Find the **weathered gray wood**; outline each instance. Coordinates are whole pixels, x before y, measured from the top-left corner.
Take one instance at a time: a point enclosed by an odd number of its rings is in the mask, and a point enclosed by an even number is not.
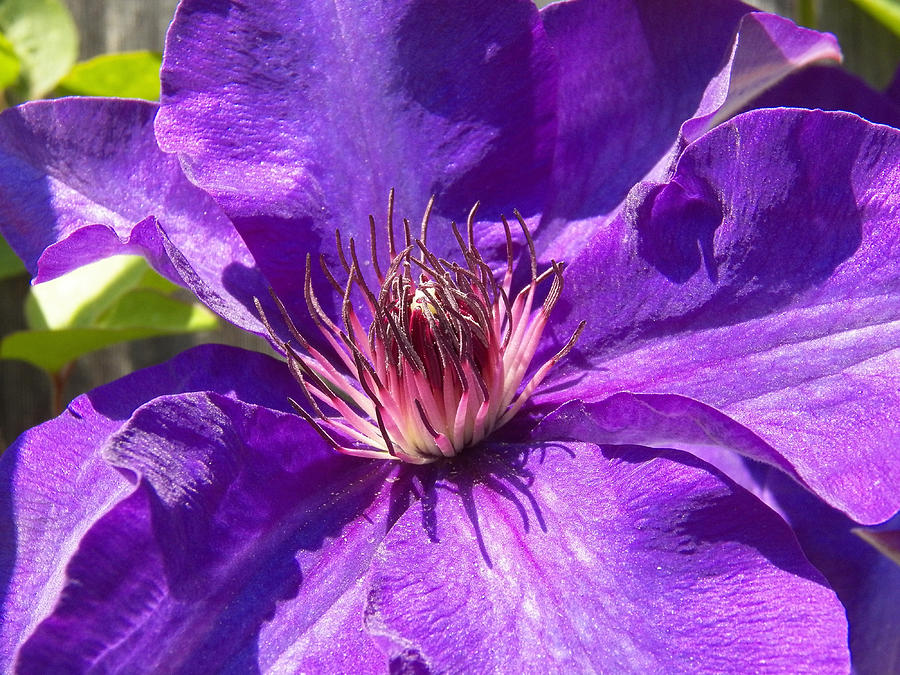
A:
[[[49,403],[50,390],[49,383],[40,371],[27,364],[21,362],[0,360],[0,453],[23,430],[46,419],[49,413]],[[24,276],[0,281],[0,315],[2,319],[0,326],[0,334],[5,334],[23,328],[22,302],[27,290],[28,282]]]
[[[162,51],[164,36],[173,15],[178,0],[65,0],[77,23],[81,37],[80,58],[85,59],[102,53],[148,49],[146,50]]]

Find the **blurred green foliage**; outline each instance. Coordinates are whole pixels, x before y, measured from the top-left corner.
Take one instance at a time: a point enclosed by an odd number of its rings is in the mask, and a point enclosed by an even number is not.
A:
[[[17,255],[11,249],[4,239],[0,238],[0,280],[17,276],[25,273],[25,269],[24,265]]]
[[[78,37],[75,23],[66,7],[58,0],[0,0],[0,29],[18,59],[20,68],[18,75],[12,86],[15,101],[29,100],[45,96],[70,69],[76,60],[78,48]]]
[[[900,1],[896,0],[851,0],[857,5],[868,12],[882,25],[892,31],[895,35],[900,36]]]
[[[0,358],[24,360],[50,373],[57,373],[69,362],[85,354],[119,342],[160,335],[214,329],[217,325],[216,317],[199,304],[182,300],[178,296],[180,288],[152,271],[142,258],[134,256],[113,256],[81,267],[57,279],[32,287],[26,302],[25,311],[28,329],[11,333],[0,340]]]
[[[0,34],[0,90],[6,89],[12,86],[18,81],[21,70],[21,63],[15,52],[14,46],[4,35]]]
[[[219,324],[215,316],[196,302],[179,297],[180,289],[151,270],[141,257],[117,256],[79,268],[55,280],[30,288],[24,307],[27,329],[10,333],[0,341],[0,358],[24,360],[54,375],[65,371],[69,363],[85,354],[119,342],[167,334],[212,330]],[[78,37],[72,16],[61,0],[0,0],[0,91],[4,91],[3,103],[13,103],[54,95],[104,96],[158,100],[160,91],[161,54],[145,51],[102,55],[77,64]],[[0,239],[0,280],[26,273],[24,266],[4,240]]]
[[[142,51],[101,55],[75,65],[56,86],[54,94],[63,95],[101,96],[158,100],[160,93],[159,72],[163,56],[159,53]]]

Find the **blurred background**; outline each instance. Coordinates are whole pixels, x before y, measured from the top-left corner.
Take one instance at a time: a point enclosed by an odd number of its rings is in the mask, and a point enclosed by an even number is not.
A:
[[[214,330],[197,330],[210,325],[211,318],[191,323],[192,332],[124,342],[81,356],[52,374],[31,363],[16,359],[0,359],[0,452],[24,430],[47,419],[77,395],[134,370],[164,361],[192,345],[204,342],[221,342],[266,351],[267,344],[225,324]],[[879,89],[885,88],[893,77],[900,59],[900,38],[896,32],[900,23],[900,3],[896,0],[760,0],[751,3],[762,9],[776,12],[805,25],[837,34],[845,55],[845,66]],[[178,0],[61,0],[74,22],[79,42],[71,45],[74,57],[83,62],[104,54],[145,50],[158,53],[162,51],[165,33]],[[29,288],[29,277],[21,270],[0,278],[0,338],[29,328],[25,312]],[[59,0],[0,0],[0,21],[10,8],[23,2],[51,5]],[[46,95],[81,92],[77,78],[62,81],[71,85],[69,90],[60,87]]]

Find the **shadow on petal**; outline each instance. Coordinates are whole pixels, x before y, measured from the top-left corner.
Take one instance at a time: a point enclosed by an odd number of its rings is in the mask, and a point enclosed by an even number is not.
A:
[[[115,506],[84,536],[66,571],[69,580],[52,614],[39,625],[21,651],[21,666],[39,670],[137,667],[150,671],[176,671],[197,663],[212,671],[223,669],[255,670],[261,630],[284,602],[298,603],[287,631],[298,641],[363,574],[385,528],[386,501],[379,498],[390,466],[331,454],[302,419],[207,392],[160,397],[139,409],[106,447],[105,457],[117,467],[141,477],[135,494]]]
[[[535,475],[527,465],[530,452],[517,445],[485,444],[467,451],[449,462],[417,468],[415,491],[421,502],[423,529],[430,541],[437,544],[441,541],[441,524],[440,520],[441,502],[446,499],[458,499],[471,526],[483,560],[490,569],[493,565],[482,530],[481,522],[485,515],[480,513],[474,491],[477,486],[485,488],[512,505],[521,520],[525,533],[532,531],[532,519],[542,531],[547,532],[547,525],[540,505],[531,490]]]
[[[683,670],[751,672],[768,668],[790,673],[814,661],[824,671],[841,671],[847,664],[845,617],[832,591],[803,557],[789,529],[774,511],[699,460],[678,451],[633,447],[601,449],[590,443],[551,443],[541,447],[485,444],[449,467],[435,467],[419,487],[432,501],[428,517],[414,505],[390,530],[372,563],[372,584],[365,613],[365,626],[379,647],[389,655],[397,673],[407,666],[435,672],[446,670],[539,672],[548,662],[571,672],[679,672]],[[818,636],[809,643],[795,636]]]
[[[687,500],[684,505],[684,518],[671,522],[671,528],[660,533],[665,546],[683,555],[692,556],[703,550],[718,548],[721,543],[734,542],[756,550],[775,566],[790,574],[804,578],[821,586],[829,588],[825,578],[776,538],[770,537],[764,528],[740,528],[733,526],[743,519],[742,498],[744,490],[727,478],[725,474],[690,453],[677,450],[660,450],[637,446],[605,446],[602,451],[605,457],[624,462],[641,464],[657,457],[662,457],[686,467],[705,469],[729,486],[729,491],[710,496],[705,494],[701,500]]]

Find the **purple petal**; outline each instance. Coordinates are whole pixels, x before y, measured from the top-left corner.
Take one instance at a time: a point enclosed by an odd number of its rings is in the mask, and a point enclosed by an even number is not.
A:
[[[851,656],[855,673],[895,673],[900,667],[900,567],[864,542],[858,535],[861,529],[843,514],[827,506],[779,472],[750,462],[733,463],[723,453],[713,457],[719,466],[726,462],[729,478],[738,474],[740,484],[750,490],[782,515],[792,527],[807,557],[825,576],[847,610]],[[900,519],[898,515],[883,527],[865,529],[877,537],[896,536]]]
[[[259,642],[263,647],[258,664],[262,672],[319,672],[326,663],[330,671],[337,673],[385,673],[387,658],[377,647],[369,635],[363,629],[363,613],[369,590],[368,577],[362,577],[321,613],[315,623],[309,624],[309,610],[297,602],[281,603],[270,621],[260,628]],[[296,628],[301,620],[307,621],[306,629],[301,636]],[[338,557],[337,565],[346,562]]]
[[[816,62],[826,61],[841,62],[842,56],[835,36],[829,33],[822,33],[797,26],[787,19],[776,15],[759,12],[746,15],[742,18],[734,48],[724,73],[713,80],[705,92],[696,116],[682,125],[683,142],[690,143],[717,124],[733,116],[758,95],[794,72]]]
[[[494,0],[468,3],[424,1],[350,3],[338,7],[332,3],[287,1],[233,4],[225,12],[215,0],[187,0],[180,5],[168,37],[162,76],[162,108],[156,124],[161,147],[180,156],[192,180],[213,195],[231,216],[273,285],[292,308],[302,304],[297,282],[298,268],[308,253],[331,252],[335,228],[355,238],[365,251],[371,213],[382,228],[389,188],[397,188],[397,218],[408,217],[418,224],[430,195],[437,194],[436,215],[462,219],[478,198],[489,211],[512,203],[527,212],[542,202],[555,136],[555,79],[552,57],[534,4],[525,0]],[[435,238],[452,239],[444,227],[432,227]]]
[[[900,566],[859,540],[855,534],[855,524],[839,512],[829,508],[800,489],[791,481],[775,472],[758,471],[757,475],[767,493],[767,499],[783,513],[794,530],[808,558],[826,577],[847,610],[850,633],[850,648],[855,673],[892,673],[900,671]],[[894,517],[893,527],[900,525],[900,518]]]
[[[157,396],[186,391],[209,390],[276,408],[285,407],[287,396],[296,395],[295,386],[284,365],[267,356],[230,347],[205,346],[186,352],[170,362],[136,373],[77,398],[60,417],[25,432],[0,459],[0,577],[0,615],[0,670],[8,670],[14,650],[34,625],[50,612],[63,583],[64,564],[75,552],[83,535],[117,502],[135,487],[100,457],[99,450],[139,406]]]
[[[0,123],[0,229],[38,282],[49,280],[88,262],[116,254],[142,254],[161,273],[179,284],[188,285],[212,309],[239,326],[258,332],[263,330],[252,306],[252,295],[267,297],[265,282],[237,232],[213,201],[185,179],[176,159],[159,151],[152,131],[157,105],[145,102],[104,99],[63,99],[31,103],[3,112]]]
[[[96,449],[122,422],[105,417],[92,408],[86,396],[74,401],[63,415],[26,432],[3,455],[0,465],[0,562],[0,596],[3,620],[0,624],[0,670],[10,672],[15,649],[38,621],[51,611],[62,585],[65,563],[77,549],[82,536],[112,505],[133,489],[127,480],[98,456]]]
[[[634,448],[601,452],[595,445],[555,445],[528,452],[515,470],[503,453],[493,461],[483,454],[470,469],[443,476],[427,489],[421,507],[408,510],[390,531],[373,565],[373,591],[367,613],[367,627],[394,659],[394,667],[419,665],[434,673],[450,669],[471,672],[528,672],[546,669],[548,662],[563,671],[640,672],[797,672],[805,669],[839,673],[849,669],[843,608],[803,556],[790,531],[780,518],[748,493],[685,453]]]
[[[622,392],[597,402],[572,401],[563,405],[544,417],[528,435],[536,441],[550,442],[560,439],[588,441],[602,445],[641,445],[658,448],[676,447],[700,454],[711,449],[725,448],[747,457],[773,466],[802,482],[795,467],[751,431],[715,409],[687,397],[667,394],[635,394]]]
[[[599,224],[588,220],[566,230],[568,221],[595,217],[612,211],[636,182],[674,152],[682,124],[687,120],[691,140],[708,127],[734,113],[742,104],[786,74],[818,58],[840,58],[834,38],[797,27],[781,17],[759,13],[747,14],[752,8],[738,2],[709,3],[680,0],[665,3],[617,0],[613,1],[550,4],[542,12],[546,30],[560,58],[559,114],[559,141],[555,158],[554,179],[559,193],[545,217],[538,238],[547,238],[548,256],[569,257]]]
[[[553,328],[565,336],[580,318],[590,319],[580,347],[593,370],[578,374],[578,354],[564,362],[579,381],[557,392],[596,400],[619,391],[683,394],[710,404],[752,430],[796,467],[803,480],[833,505],[862,522],[880,522],[900,509],[900,424],[895,413],[900,402],[900,321],[900,264],[897,257],[896,195],[900,193],[900,132],[871,124],[849,114],[790,110],[748,112],[714,130],[686,149],[671,183],[638,188],[626,212],[566,271],[570,286],[561,303],[569,303],[568,315]],[[550,390],[544,401],[564,400]]]
[[[303,418],[210,393],[194,393],[160,397],[140,408],[107,443],[103,454],[112,464],[137,478],[135,491],[108,511],[85,535],[66,569],[67,580],[56,606],[20,649],[18,667],[35,672],[127,669],[180,671],[186,668],[244,673],[274,660],[313,630],[323,633],[345,630],[355,618],[357,644],[361,641],[362,603],[341,601],[356,587],[385,531],[390,503],[389,463],[359,461],[330,451]],[[369,644],[369,653],[360,654],[360,666],[385,662]],[[293,650],[295,668],[305,663],[303,650]],[[278,606],[285,602],[293,606],[291,613]],[[265,623],[279,621],[264,632]]]
[[[800,107],[805,108],[853,112],[875,123],[900,127],[900,101],[894,101],[886,95],[871,88],[860,78],[839,68],[824,66],[812,66],[790,76],[771,89],[752,101],[748,107],[753,108]]]

